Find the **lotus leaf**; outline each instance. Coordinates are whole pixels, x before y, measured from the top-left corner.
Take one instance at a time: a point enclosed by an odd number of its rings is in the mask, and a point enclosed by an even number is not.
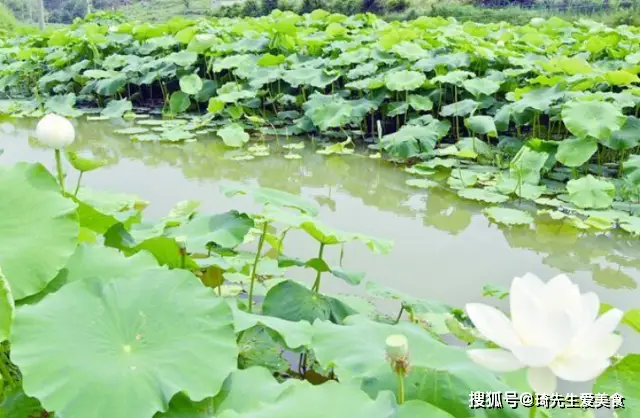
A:
[[[203,86],[203,81],[196,73],[188,75],[181,77],[179,83],[181,91],[187,94],[192,95],[196,95],[202,90]]]
[[[570,139],[567,139],[560,142],[556,155],[556,159],[567,167],[579,167],[588,161],[597,152],[597,143],[594,139],[588,138],[574,138]]]
[[[591,101],[583,102],[571,102],[565,105],[562,111],[562,119],[568,130],[577,137],[585,137],[589,136],[599,140],[604,140],[611,137],[612,133],[621,129],[625,123],[626,117],[612,104],[607,102]]]
[[[176,228],[170,229],[170,235],[174,237],[182,237],[186,238],[187,250],[192,253],[201,253],[206,252],[207,244],[212,243],[225,248],[232,248],[237,246],[244,242],[245,237],[254,224],[253,220],[247,214],[242,214],[236,211],[230,211],[225,213],[213,215],[196,215],[188,222]]]
[[[223,192],[228,197],[239,195],[250,195],[258,203],[265,205],[273,205],[277,207],[294,209],[312,216],[316,216],[319,212],[318,205],[302,197],[298,196],[279,190],[261,187],[249,189],[242,187],[224,187]]]
[[[570,202],[581,208],[586,209],[590,208],[597,209],[604,209],[610,207],[613,202],[615,194],[615,186],[611,183],[605,180],[598,179],[591,175],[588,175],[579,179],[569,181],[566,186]]]
[[[520,210],[508,208],[495,207],[491,207],[484,210],[484,213],[490,218],[496,222],[509,226],[514,225],[529,225],[533,223],[534,219],[529,213]]]
[[[0,343],[9,337],[14,315],[15,306],[9,283],[6,279],[1,270],[0,271]]]
[[[245,132],[241,126],[237,124],[231,124],[222,129],[218,130],[217,134],[222,138],[226,146],[237,148],[241,147],[248,142],[250,138],[249,134]]]
[[[346,388],[335,382],[330,382],[317,386],[304,382],[292,385],[272,402],[267,403],[263,401],[249,410],[244,410],[240,413],[230,409],[220,414],[220,418],[268,418],[272,417],[287,418],[298,418],[302,416],[309,418],[324,418],[328,416],[343,416],[347,410],[351,418],[386,418],[394,415],[394,407],[390,399],[381,396],[377,401],[373,400],[357,388]],[[326,401],[331,398],[331,402]]]
[[[39,398],[46,409],[65,416],[152,416],[155,412],[167,410],[169,398],[182,390],[192,399],[197,401],[218,392],[228,374],[235,370],[238,350],[233,329],[231,312],[226,302],[212,298],[210,292],[188,272],[176,270],[139,274],[134,277],[110,280],[87,279],[71,283],[36,305],[22,307],[17,311],[12,336],[12,358],[23,372],[25,392]],[[41,351],[39,341],[50,341],[47,357],[33,354]]]
[[[446,117],[451,116],[457,116],[459,117],[466,116],[473,113],[479,105],[479,103],[470,99],[466,99],[461,101],[444,106],[442,108],[439,114]]]
[[[306,321],[297,321],[295,322],[282,319],[276,317],[250,314],[235,308],[234,313],[235,328],[236,332],[240,332],[258,325],[262,325],[273,330],[279,334],[290,349],[297,349],[297,348],[310,345],[312,336],[312,331],[311,324]]]
[[[113,100],[108,103],[106,107],[102,110],[101,115],[110,118],[118,118],[123,116],[124,114],[133,110],[133,106],[131,102],[125,98],[121,100]]]
[[[392,334],[402,334],[408,338],[411,355],[411,372],[407,378],[406,389],[406,400],[419,400],[427,402],[457,417],[466,417],[468,413],[468,397],[474,386],[478,385],[498,391],[505,391],[508,386],[500,381],[497,377],[474,364],[468,357],[464,349],[447,345],[437,340],[417,324],[401,323],[395,326],[377,323],[360,316],[353,316],[347,319],[344,326],[339,326],[323,321],[316,321],[313,326],[314,330],[312,347],[319,363],[325,367],[331,365],[336,375],[343,384],[359,384],[373,399],[383,390],[395,391],[397,379],[390,368],[385,355],[385,339]],[[504,417],[519,416],[518,412],[506,410],[487,410],[487,416]]]
[[[181,91],[177,91],[171,94],[169,103],[171,112],[174,114],[179,114],[184,112],[190,107],[191,103],[189,97],[185,92]]]
[[[634,415],[630,409],[640,407],[640,382],[635,378],[640,372],[640,355],[636,354],[628,354],[621,360],[607,369],[596,381],[593,390],[599,393],[621,394],[625,399],[625,408],[618,411],[617,414],[620,418],[630,418]]]
[[[42,165],[18,163],[11,168],[0,167],[0,209],[0,256],[0,264],[16,301],[42,291],[65,264],[76,248],[79,229],[75,204],[61,196],[58,184]]]
[[[385,80],[385,84],[388,89],[392,91],[411,91],[421,88],[426,81],[426,77],[423,73],[415,71],[397,71],[387,74]]]
[[[497,137],[497,131],[496,126],[492,117],[483,115],[479,115],[477,116],[472,116],[466,119],[464,123],[469,129],[471,131],[477,134],[490,136]]]
[[[499,193],[489,190],[485,189],[473,188],[466,188],[458,191],[458,195],[462,197],[467,199],[480,201],[490,203],[500,203],[508,201],[509,197]]]

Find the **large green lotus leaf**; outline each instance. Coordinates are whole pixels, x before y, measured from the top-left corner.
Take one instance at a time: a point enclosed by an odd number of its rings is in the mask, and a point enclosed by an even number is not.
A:
[[[623,166],[623,170],[626,179],[636,186],[640,184],[640,155],[633,154],[629,156],[629,158],[624,162]]]
[[[129,226],[138,221],[141,212],[148,204],[148,202],[141,200],[135,195],[91,190],[93,189],[81,188],[77,196],[74,200],[78,203],[78,208],[77,212],[81,226],[88,228],[100,234],[104,234],[113,226],[119,223]]]
[[[490,136],[497,137],[497,131],[495,123],[493,118],[489,116],[483,115],[476,115],[465,119],[464,123],[467,128],[472,132],[477,134]]]
[[[227,410],[220,414],[219,418],[306,418],[324,418],[328,417],[345,418],[385,418],[394,417],[395,407],[389,397],[383,396],[374,401],[362,391],[353,387],[346,387],[339,383],[331,381],[321,385],[315,386],[309,383],[305,382],[294,385],[286,390],[272,402],[268,403],[264,402],[253,404],[252,408],[238,412],[231,410]]]
[[[494,80],[487,78],[474,78],[469,80],[465,80],[462,84],[464,88],[476,97],[483,95],[490,96],[492,95],[500,89],[500,83]]]
[[[181,51],[179,52],[175,52],[170,54],[163,59],[167,61],[175,64],[182,67],[188,67],[195,63],[198,58],[198,54],[194,52],[188,51]]]
[[[14,315],[15,306],[9,283],[4,276],[0,269],[0,343],[9,337]]]
[[[221,137],[225,145],[236,148],[242,147],[245,143],[249,142],[250,137],[240,125],[236,124],[231,124],[217,131],[217,135]]]
[[[352,316],[345,321],[345,325],[339,326],[323,321],[316,321],[313,326],[314,330],[312,345],[316,358],[322,367],[332,367],[341,384],[358,383],[373,399],[383,390],[397,391],[397,379],[386,358],[385,341],[389,335],[403,334],[409,340],[410,372],[406,380],[406,400],[419,400],[427,402],[447,412],[457,418],[466,418],[474,414],[468,407],[469,393],[481,386],[483,391],[491,391],[504,392],[509,390],[508,386],[502,382],[492,373],[472,362],[464,349],[445,344],[436,339],[418,325],[406,322],[390,325],[375,322],[361,316]],[[525,416],[523,411],[513,411],[508,408],[504,410],[490,410],[482,411],[489,417],[506,417]]]
[[[624,150],[636,147],[640,142],[640,119],[633,116],[628,116],[624,124],[620,130],[614,131],[611,136],[600,141],[606,147],[616,150]]]
[[[40,164],[31,164],[19,163],[10,168],[0,166],[0,253],[0,264],[16,301],[42,291],[65,264],[76,248],[79,231],[78,222],[74,203],[61,196],[59,186],[49,172]]]
[[[470,99],[466,99],[461,101],[450,104],[442,107],[440,114],[445,117],[454,116],[462,117],[468,115],[472,113],[476,110],[480,103]]]
[[[331,84],[339,78],[340,74],[330,75],[321,68],[314,68],[304,67],[302,68],[295,68],[284,72],[282,78],[293,87],[308,86],[319,88],[323,88]]]
[[[638,408],[640,408],[640,354],[628,354],[622,360],[608,368],[596,381],[592,392],[597,393],[605,393],[609,395],[618,394],[624,397],[624,409],[616,409],[617,416],[620,418],[631,418],[637,415]]]
[[[533,223],[534,219],[529,213],[517,209],[497,207],[492,207],[484,210],[485,214],[494,221],[507,226],[518,225],[529,225]]]
[[[46,296],[57,291],[68,283],[88,279],[97,279],[104,280],[137,275],[155,268],[160,269],[157,262],[151,254],[142,252],[126,257],[116,249],[97,245],[80,244],[66,265],[48,285],[42,292],[24,299],[22,303],[34,304]]]
[[[414,71],[408,71],[397,71],[389,73],[385,78],[385,84],[388,89],[392,91],[410,91],[418,89],[423,86],[426,81],[425,73]]]
[[[249,231],[254,225],[254,221],[246,214],[233,210],[225,213],[213,215],[197,215],[190,221],[176,228],[172,228],[169,232],[172,237],[182,237],[186,238],[187,244],[187,250],[192,253],[201,252],[205,251],[209,243],[213,243],[225,248],[233,248],[243,243],[245,237]]]
[[[262,187],[250,188],[239,186],[223,186],[222,190],[226,197],[231,197],[237,195],[250,195],[257,203],[265,205],[273,205],[277,207],[288,208],[294,209],[312,216],[317,216],[319,212],[318,205],[314,202],[299,196],[286,192],[280,190]]]
[[[396,418],[415,418],[419,417],[438,418],[453,418],[452,415],[438,408],[431,404],[422,401],[412,400],[402,404],[399,408]]]
[[[181,390],[197,402],[218,392],[227,376],[236,369],[238,351],[230,308],[226,302],[215,298],[191,273],[179,270],[155,271],[115,280],[86,279],[71,283],[38,304],[24,306],[17,310],[12,337],[12,359],[22,370],[25,393],[39,399],[46,409],[62,416],[77,417],[148,417],[159,411],[167,411],[169,400]],[[42,357],[42,341],[48,341],[47,355]]]
[[[77,117],[82,116],[83,112],[75,108],[76,100],[76,96],[73,92],[65,95],[58,95],[50,97],[45,103],[45,111],[55,113],[62,116],[71,117]]]
[[[567,167],[580,167],[590,159],[594,155],[598,148],[597,141],[591,138],[570,138],[572,139],[567,139],[560,142],[556,155],[556,159]]]
[[[480,201],[488,203],[502,203],[508,201],[509,197],[491,190],[475,188],[465,188],[458,191],[458,195],[463,198],[473,200]]]
[[[290,321],[271,316],[251,314],[240,310],[232,306],[234,313],[235,328],[236,332],[241,332],[258,325],[262,325],[275,331],[281,336],[283,340],[290,349],[296,349],[302,346],[308,346],[311,341],[312,329],[309,321]]]
[[[199,74],[193,74],[187,75],[179,79],[179,84],[181,91],[187,94],[192,95],[196,95],[202,89],[203,85],[203,80],[197,75]]]
[[[462,83],[467,79],[476,75],[471,72],[460,70],[454,70],[456,71],[451,71],[446,74],[435,77],[431,80],[435,83],[446,83],[458,86],[462,86]],[[420,66],[420,63],[417,63],[417,66]]]
[[[410,42],[404,41],[398,44],[397,44],[392,47],[392,52],[410,61],[416,61],[429,56],[429,53],[417,44]]]
[[[380,142],[380,147],[394,157],[401,159],[408,159],[416,156],[422,153],[433,151],[438,141],[447,133],[451,125],[447,122],[443,122],[434,120],[425,126],[413,125],[405,125],[393,134],[385,135]]]
[[[612,132],[620,130],[625,123],[626,118],[615,105],[608,102],[592,101],[587,101],[583,102],[571,102],[566,104],[562,111],[562,120],[569,131],[574,135],[578,137],[584,137],[589,136],[601,140],[608,138],[612,135]]]
[[[122,117],[122,115],[133,110],[133,106],[130,100],[124,99],[119,100],[111,100],[103,110],[102,109],[101,115],[110,118],[117,118]]]
[[[337,323],[341,322],[348,316],[355,313],[355,311],[336,299],[313,292],[306,287],[292,280],[286,280],[275,285],[268,291],[263,303],[263,314],[294,322],[301,321],[306,321],[312,324],[316,319],[327,320]]]
[[[346,101],[342,100],[342,101],[320,103],[314,106],[309,106],[304,113],[310,118],[314,125],[318,126],[322,131],[327,130],[330,128],[338,128],[346,125],[352,120],[352,108]]]
[[[116,95],[119,91],[123,89],[127,83],[127,76],[124,74],[118,74],[116,76],[99,80],[95,84],[95,91],[99,94],[103,96],[111,96]]]
[[[182,91],[177,91],[173,93],[172,92],[169,102],[170,109],[173,114],[179,114],[187,110],[191,104],[190,98],[189,98],[188,94]]]
[[[566,187],[569,197],[570,202],[583,209],[604,209],[610,207],[613,202],[616,190],[615,185],[605,180],[598,179],[591,175],[588,175],[579,179],[569,181]]]
[[[549,153],[535,151],[527,146],[523,146],[516,155],[510,162],[510,171],[511,177],[517,179],[521,182],[536,185],[540,182],[541,175],[540,173],[549,158]]]

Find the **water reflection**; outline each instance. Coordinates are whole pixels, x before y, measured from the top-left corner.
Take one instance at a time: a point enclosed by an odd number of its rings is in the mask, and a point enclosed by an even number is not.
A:
[[[230,182],[249,183],[283,190],[315,199],[322,207],[321,218],[335,227],[394,240],[396,245],[392,254],[385,257],[376,256],[355,245],[348,248],[345,263],[352,269],[370,272],[369,277],[416,296],[438,298],[457,305],[478,299],[484,283],[507,285],[513,276],[531,271],[545,278],[561,272],[569,273],[587,289],[596,290],[603,300],[624,309],[638,307],[637,281],[640,277],[640,242],[628,234],[616,233],[594,235],[551,220],[539,219],[533,228],[506,228],[491,224],[481,212],[483,205],[463,200],[446,191],[430,191],[428,195],[404,184],[409,175],[390,164],[362,156],[322,156],[308,148],[299,152],[304,159],[286,160],[278,152],[249,161],[234,161],[223,158],[227,151],[221,142],[202,137],[200,141],[181,145],[131,142],[127,136],[114,134],[115,127],[108,122],[76,122],[80,140],[74,146],[79,152],[109,159],[112,166],[86,175],[86,184],[91,187],[136,193],[153,204],[148,209],[148,216],[161,217],[179,200],[194,199],[202,201],[204,210],[226,210],[240,204],[223,197],[219,191],[219,185]],[[0,130],[0,147],[6,150],[0,158],[0,165],[22,160],[45,162],[49,168],[53,168],[50,153],[27,143],[28,132],[36,125],[33,121],[13,122],[17,130]],[[303,236],[294,234],[289,244],[291,254],[312,257],[316,250],[315,245]],[[347,289],[340,283],[334,283],[334,290],[341,291]],[[251,210],[251,204],[243,202],[241,210]]]

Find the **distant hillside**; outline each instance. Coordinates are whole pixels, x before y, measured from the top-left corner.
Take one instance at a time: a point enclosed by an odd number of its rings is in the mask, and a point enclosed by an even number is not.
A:
[[[138,1],[131,1],[131,4],[120,6],[117,10],[125,14],[127,18],[138,20],[157,21],[162,21],[170,19],[171,17],[179,15],[191,17],[205,15],[208,11],[221,6],[238,2],[238,0],[140,0]]]

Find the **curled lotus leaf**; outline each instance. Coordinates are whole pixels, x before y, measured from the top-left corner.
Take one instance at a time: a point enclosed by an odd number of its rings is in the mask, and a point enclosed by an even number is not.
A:
[[[11,289],[14,299],[18,300],[37,293],[44,289],[66,263],[75,250],[78,240],[79,227],[75,203],[61,196],[59,186],[50,173],[40,164],[31,164],[19,163],[12,167],[0,167],[0,221],[0,264]]]

